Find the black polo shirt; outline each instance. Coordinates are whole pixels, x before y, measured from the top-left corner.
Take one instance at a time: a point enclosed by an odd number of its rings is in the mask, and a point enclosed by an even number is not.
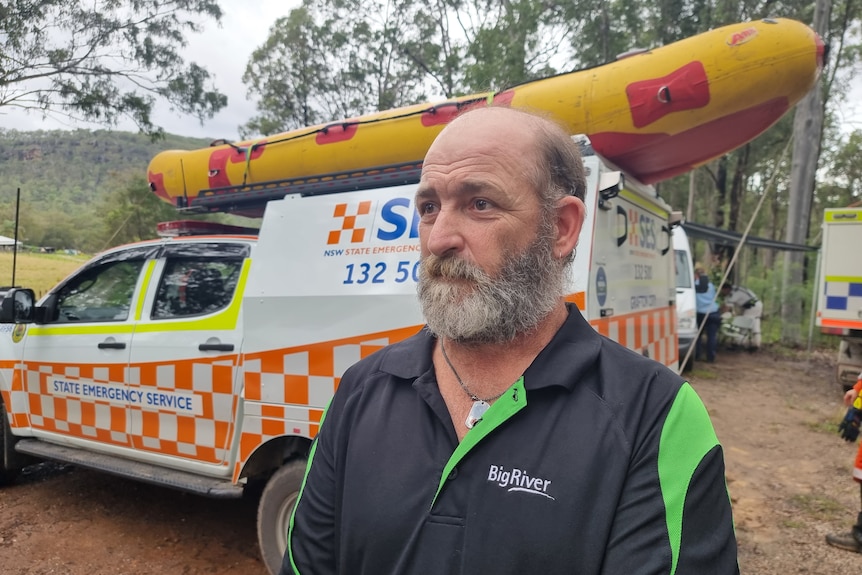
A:
[[[437,384],[431,358],[434,339],[424,330],[361,361],[347,371],[321,425],[292,522],[282,573],[371,575],[394,574],[688,574],[697,575],[738,573],[736,545],[725,479],[723,455],[704,406],[691,387],[670,370],[596,333],[573,306],[567,321],[522,376],[491,408],[459,444]]]

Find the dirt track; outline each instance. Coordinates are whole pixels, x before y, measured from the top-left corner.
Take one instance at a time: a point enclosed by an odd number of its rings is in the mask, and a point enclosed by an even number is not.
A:
[[[710,410],[719,437],[726,450],[729,484],[737,527],[742,573],[760,575],[803,573],[857,573],[862,567],[862,556],[830,548],[823,542],[826,532],[847,527],[858,511],[859,491],[849,478],[856,448],[841,441],[834,429],[844,412],[840,403],[842,391],[833,381],[832,353],[819,354],[809,363],[802,352],[794,357],[780,357],[765,350],[754,354],[721,350],[716,364],[697,364],[689,379]],[[0,491],[0,571],[6,575],[88,574],[224,574],[267,575],[257,551],[254,501],[217,501],[65,466],[45,464],[29,469],[17,484]]]
[[[28,471],[15,486],[4,489],[0,498],[0,571],[8,575],[31,575],[148,574],[159,575],[230,574],[267,575],[258,554],[255,520],[255,502],[244,500],[213,500],[72,467],[44,464]]]

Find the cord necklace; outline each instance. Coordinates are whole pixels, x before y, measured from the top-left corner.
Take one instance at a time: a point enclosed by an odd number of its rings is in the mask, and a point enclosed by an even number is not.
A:
[[[465,421],[465,425],[468,429],[472,429],[482,418],[484,414],[490,407],[490,402],[494,401],[502,396],[507,390],[505,389],[498,394],[488,398],[480,398],[468,388],[459,375],[447,354],[442,338],[440,340],[442,354],[445,360],[463,391],[473,400],[473,404]]]

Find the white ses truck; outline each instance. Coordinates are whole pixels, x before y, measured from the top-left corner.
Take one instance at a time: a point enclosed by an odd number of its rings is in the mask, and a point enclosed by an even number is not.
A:
[[[36,303],[31,289],[10,289],[0,305],[0,424],[2,428],[0,482],[9,483],[32,457],[62,461],[213,497],[238,497],[250,486],[261,490],[258,518],[259,547],[268,570],[277,572],[285,547],[289,517],[303,477],[308,452],[323,413],[346,367],[388,344],[414,334],[423,324],[415,293],[419,252],[413,184],[316,195],[293,193],[267,203],[259,233],[214,228],[201,222],[174,222],[162,226],[164,238],[111,249],[92,259]],[[598,331],[676,370],[677,366],[674,267],[669,207],[649,188],[607,170],[597,156],[588,156],[588,214],[572,269],[570,298]]]
[[[857,251],[862,243],[862,207],[826,209],[822,226],[822,240],[818,280],[818,297],[816,321],[822,332],[841,336],[837,360],[837,380],[847,389],[853,386],[862,370],[862,260]]]

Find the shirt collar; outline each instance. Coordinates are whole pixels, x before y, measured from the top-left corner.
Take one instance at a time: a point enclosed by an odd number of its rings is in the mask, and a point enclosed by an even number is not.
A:
[[[572,389],[583,375],[596,363],[603,339],[584,318],[576,306],[567,303],[568,317],[549,343],[540,353],[524,373],[525,385],[526,389],[536,389],[556,385]],[[400,378],[413,380],[432,369],[431,357],[435,339],[427,329],[423,328],[417,334],[391,347],[381,362],[380,370]]]

